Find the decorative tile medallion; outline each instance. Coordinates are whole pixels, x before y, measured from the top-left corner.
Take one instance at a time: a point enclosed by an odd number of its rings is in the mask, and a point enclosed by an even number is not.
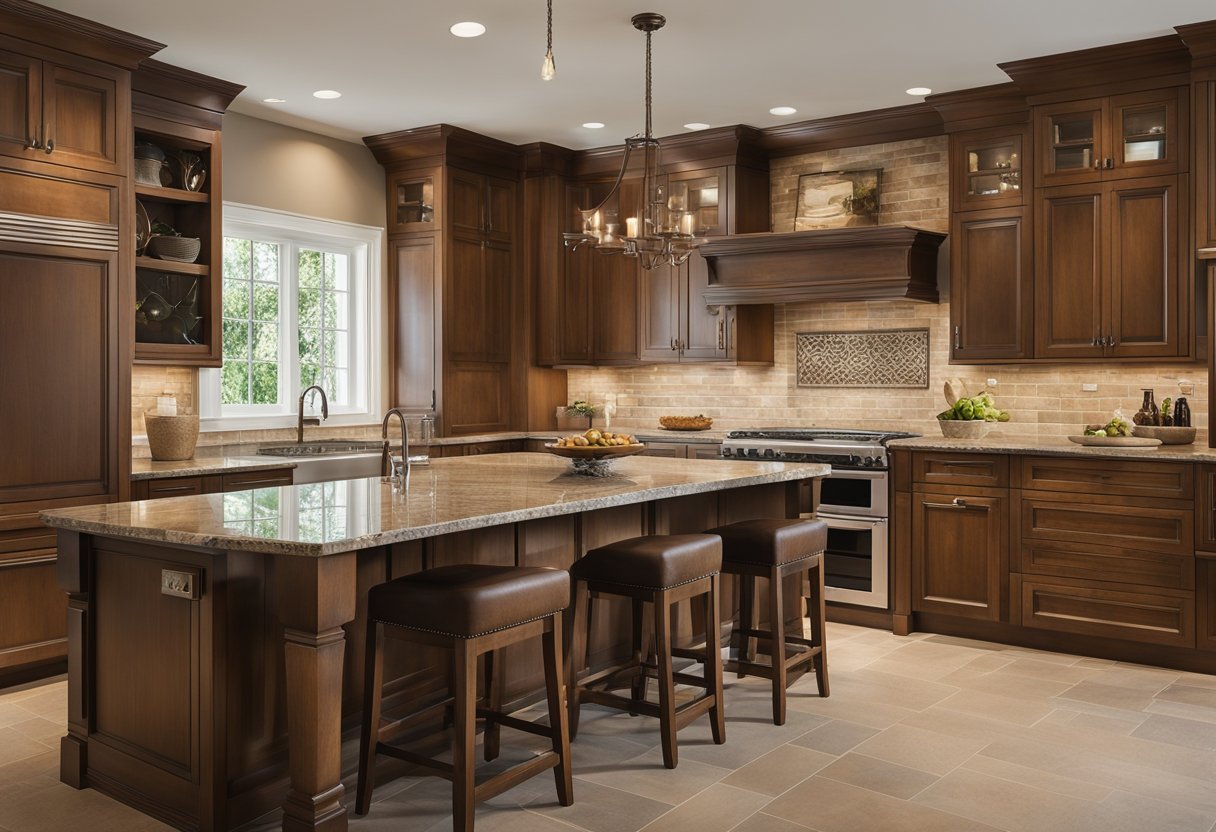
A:
[[[796,333],[797,387],[914,388],[929,388],[929,329],[901,329],[839,332]]]

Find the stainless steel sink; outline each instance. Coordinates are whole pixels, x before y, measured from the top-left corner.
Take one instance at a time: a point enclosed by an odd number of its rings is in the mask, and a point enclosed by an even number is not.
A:
[[[380,476],[381,441],[329,440],[286,445],[273,445],[260,448],[258,454],[292,459],[296,466],[293,480],[295,484],[302,484]]]

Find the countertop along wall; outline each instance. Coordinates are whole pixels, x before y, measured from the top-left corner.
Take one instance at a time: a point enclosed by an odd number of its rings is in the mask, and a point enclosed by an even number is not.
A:
[[[938,435],[934,415],[946,407],[941,390],[947,378],[963,378],[972,393],[979,392],[991,376],[1000,382],[993,390],[998,406],[1012,413],[1011,423],[994,426],[992,436],[1063,436],[1077,433],[1082,425],[1107,421],[1117,407],[1130,417],[1140,406],[1142,387],[1154,387],[1158,399],[1179,396],[1178,380],[1193,381],[1196,391],[1187,397],[1201,434],[1198,443],[1206,444],[1208,398],[1206,369],[1200,364],[968,366],[949,365],[948,240],[940,250],[942,304],[904,302],[796,303],[776,306],[775,365],[771,368],[662,365],[634,368],[571,370],[568,378],[569,397],[599,403],[609,394],[617,395],[617,421],[634,425],[657,424],[658,415],[702,413],[715,418],[715,428],[770,426],[824,426],[893,429]],[[880,222],[949,231],[947,139],[942,136],[773,159],[771,173],[773,232],[792,231],[798,180],[800,173],[882,167]],[[928,389],[797,388],[795,383],[794,346],[796,332],[928,328],[930,332],[930,380]],[[1083,382],[1097,383],[1098,392],[1082,393]]]
[[[351,143],[229,111],[223,118],[223,196],[226,201],[321,218],[386,228],[385,172],[364,145]],[[155,396],[166,390],[174,392],[185,412],[197,412],[197,373],[193,368],[135,365],[132,375],[132,431],[135,436],[144,434],[143,413],[155,406]],[[224,444],[237,438],[218,434],[207,437],[209,443]],[[265,439],[287,437],[287,431],[268,432]],[[382,249],[381,264],[387,269],[386,251]],[[381,275],[383,291],[387,280],[385,271]],[[387,333],[386,310],[382,330]]]

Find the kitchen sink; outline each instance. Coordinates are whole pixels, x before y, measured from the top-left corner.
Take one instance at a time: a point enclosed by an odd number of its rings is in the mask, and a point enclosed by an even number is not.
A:
[[[260,448],[257,454],[287,458],[296,464],[293,483],[301,484],[381,476],[381,441],[348,441],[329,440],[286,445],[273,445]]]

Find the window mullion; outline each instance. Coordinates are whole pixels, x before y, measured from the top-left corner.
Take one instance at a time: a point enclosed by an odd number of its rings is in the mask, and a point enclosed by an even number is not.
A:
[[[285,377],[285,409],[290,410],[291,403],[297,401],[301,391],[298,350],[298,326],[299,246],[294,240],[286,244],[287,255],[284,259],[283,288],[283,300],[281,319],[280,360]]]

